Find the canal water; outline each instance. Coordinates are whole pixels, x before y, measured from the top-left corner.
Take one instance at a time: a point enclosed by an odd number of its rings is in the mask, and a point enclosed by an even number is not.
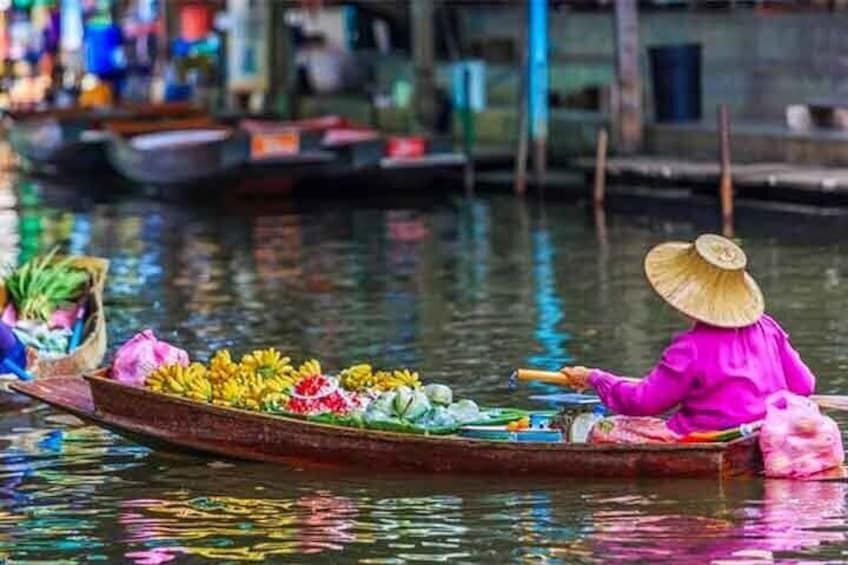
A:
[[[641,259],[651,245],[670,238],[690,238],[713,225],[699,214],[659,216],[609,215],[601,226],[579,206],[498,196],[448,197],[416,202],[347,201],[229,202],[213,207],[183,207],[127,196],[97,202],[88,198],[92,185],[73,190],[15,177],[0,187],[0,237],[4,263],[60,246],[65,252],[106,256],[112,261],[106,296],[111,348],[147,327],[203,360],[218,347],[240,352],[272,345],[297,358],[317,356],[330,371],[364,360],[382,367],[412,367],[427,381],[448,383],[460,395],[483,402],[540,407],[528,398],[545,390],[528,386],[508,392],[505,377],[517,366],[553,369],[572,361],[636,375],[646,371],[683,322],[656,298],[643,280]],[[268,466],[154,452],[40,405],[5,413],[0,426],[0,561],[65,563],[89,561],[145,563],[255,560],[284,563],[566,563],[621,562],[752,563],[844,560],[848,547],[847,484],[770,481],[589,480],[489,479],[395,474],[384,471],[378,458],[367,471]],[[741,221],[738,231],[773,315],[781,320],[819,379],[820,393],[848,392],[848,248],[818,220],[767,216]]]

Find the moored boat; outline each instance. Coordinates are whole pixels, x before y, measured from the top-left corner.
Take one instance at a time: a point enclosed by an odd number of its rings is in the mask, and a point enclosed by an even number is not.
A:
[[[455,436],[430,436],[361,429],[317,423],[294,418],[215,406],[123,384],[108,378],[105,369],[83,378],[75,377],[11,384],[13,389],[140,442],[202,452],[231,458],[285,464],[310,462],[320,464],[406,470],[424,472],[563,477],[683,477],[724,478],[755,475],[761,470],[761,458],[756,436],[728,442],[651,445],[601,445],[537,442],[515,442],[459,438]]]
[[[82,339],[79,346],[68,354],[60,356],[37,356],[34,367],[30,370],[36,378],[51,378],[57,376],[78,374],[94,370],[101,365],[107,349],[107,331],[103,301],[103,293],[109,265],[108,260],[94,257],[73,257],[69,265],[88,272],[90,279],[87,295],[83,299],[87,312],[83,325]],[[2,308],[6,307],[8,296],[4,289],[2,301]]]
[[[32,365],[26,369],[37,379],[44,380],[90,371],[101,365],[107,349],[107,331],[103,301],[103,291],[108,270],[108,260],[92,257],[78,257],[72,259],[71,265],[89,271],[90,283],[87,295],[84,299],[87,314],[84,321],[81,345],[68,354],[59,356],[49,356],[39,355],[37,351],[32,358]],[[31,402],[27,396],[11,393],[4,387],[6,394],[0,394],[0,409],[5,410],[21,408]],[[0,309],[5,310],[9,299],[4,287],[0,284]],[[7,383],[16,377],[9,375],[3,378]]]
[[[119,119],[165,120],[176,117],[196,115],[199,111],[184,103],[141,105],[99,109],[77,108],[17,113],[13,112],[6,115],[8,138],[13,149],[24,161],[26,165],[38,172],[55,173],[93,173],[111,171],[106,154],[108,137],[103,128],[104,121]]]
[[[206,123],[191,127],[125,135],[118,132],[110,135],[108,151],[109,160],[118,171],[131,180],[139,184],[156,186],[189,185],[231,173],[244,164],[249,155],[249,140],[239,129]]]

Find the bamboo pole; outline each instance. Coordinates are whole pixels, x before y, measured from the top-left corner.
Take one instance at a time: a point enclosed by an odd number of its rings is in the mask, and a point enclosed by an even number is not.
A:
[[[602,128],[598,134],[596,154],[596,164],[594,180],[593,202],[596,208],[603,208],[605,197],[605,180],[608,140],[608,135],[606,129]]]
[[[719,189],[721,206],[723,232],[726,237],[733,237],[733,231],[734,208],[731,169],[730,143],[729,120],[727,108],[726,104],[720,104],[718,110],[718,122],[720,142],[720,159],[721,173]]]

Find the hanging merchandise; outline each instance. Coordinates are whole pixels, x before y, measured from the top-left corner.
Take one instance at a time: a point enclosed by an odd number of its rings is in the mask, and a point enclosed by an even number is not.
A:
[[[9,58],[9,47],[10,39],[8,33],[8,20],[5,11],[0,10],[0,60],[5,60]]]
[[[268,89],[268,51],[267,30],[269,5],[265,3],[257,3],[250,0],[228,0],[227,4],[232,24],[227,58],[229,71],[228,84],[230,90],[243,91],[261,91]]]
[[[180,35],[183,40],[189,42],[194,42],[202,40],[209,34],[212,28],[212,21],[213,17],[210,7],[206,5],[190,3],[182,6],[180,10]]]
[[[147,23],[155,22],[158,16],[158,5],[157,0],[139,0],[137,6],[137,14],[140,21]]]
[[[85,61],[87,71],[101,77],[109,76],[120,68],[121,31],[117,26],[99,21],[92,21],[85,28]]]
[[[61,50],[71,52],[79,51],[82,47],[83,43],[83,25],[81,0],[62,0],[61,9],[61,21],[60,25],[61,33]]]
[[[20,12],[13,12],[12,16],[12,20],[9,26],[9,56],[12,60],[21,61],[27,56],[29,39],[32,28],[30,21]]]
[[[453,64],[451,68],[451,84],[453,92],[454,107],[463,109],[469,108],[476,112],[484,111],[486,104],[486,90],[485,77],[486,71],[485,62],[481,60],[464,60]]]
[[[45,48],[48,53],[57,53],[60,47],[61,25],[61,15],[58,8],[51,8],[48,12],[48,17],[44,31],[45,41]]]

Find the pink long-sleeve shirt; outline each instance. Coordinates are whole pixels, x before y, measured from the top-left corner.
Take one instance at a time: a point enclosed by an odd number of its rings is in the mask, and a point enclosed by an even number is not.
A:
[[[677,410],[667,422],[668,428],[679,434],[700,431],[722,430],[761,419],[765,416],[765,399],[774,392],[784,389],[803,396],[812,395],[815,385],[815,377],[791,345],[785,331],[769,316],[763,315],[755,324],[739,329],[723,329],[696,322],[693,328],[676,336],[656,366],[640,381],[634,382],[597,369],[591,371],[589,381],[605,405],[614,413],[632,416],[658,416],[678,405]]]

